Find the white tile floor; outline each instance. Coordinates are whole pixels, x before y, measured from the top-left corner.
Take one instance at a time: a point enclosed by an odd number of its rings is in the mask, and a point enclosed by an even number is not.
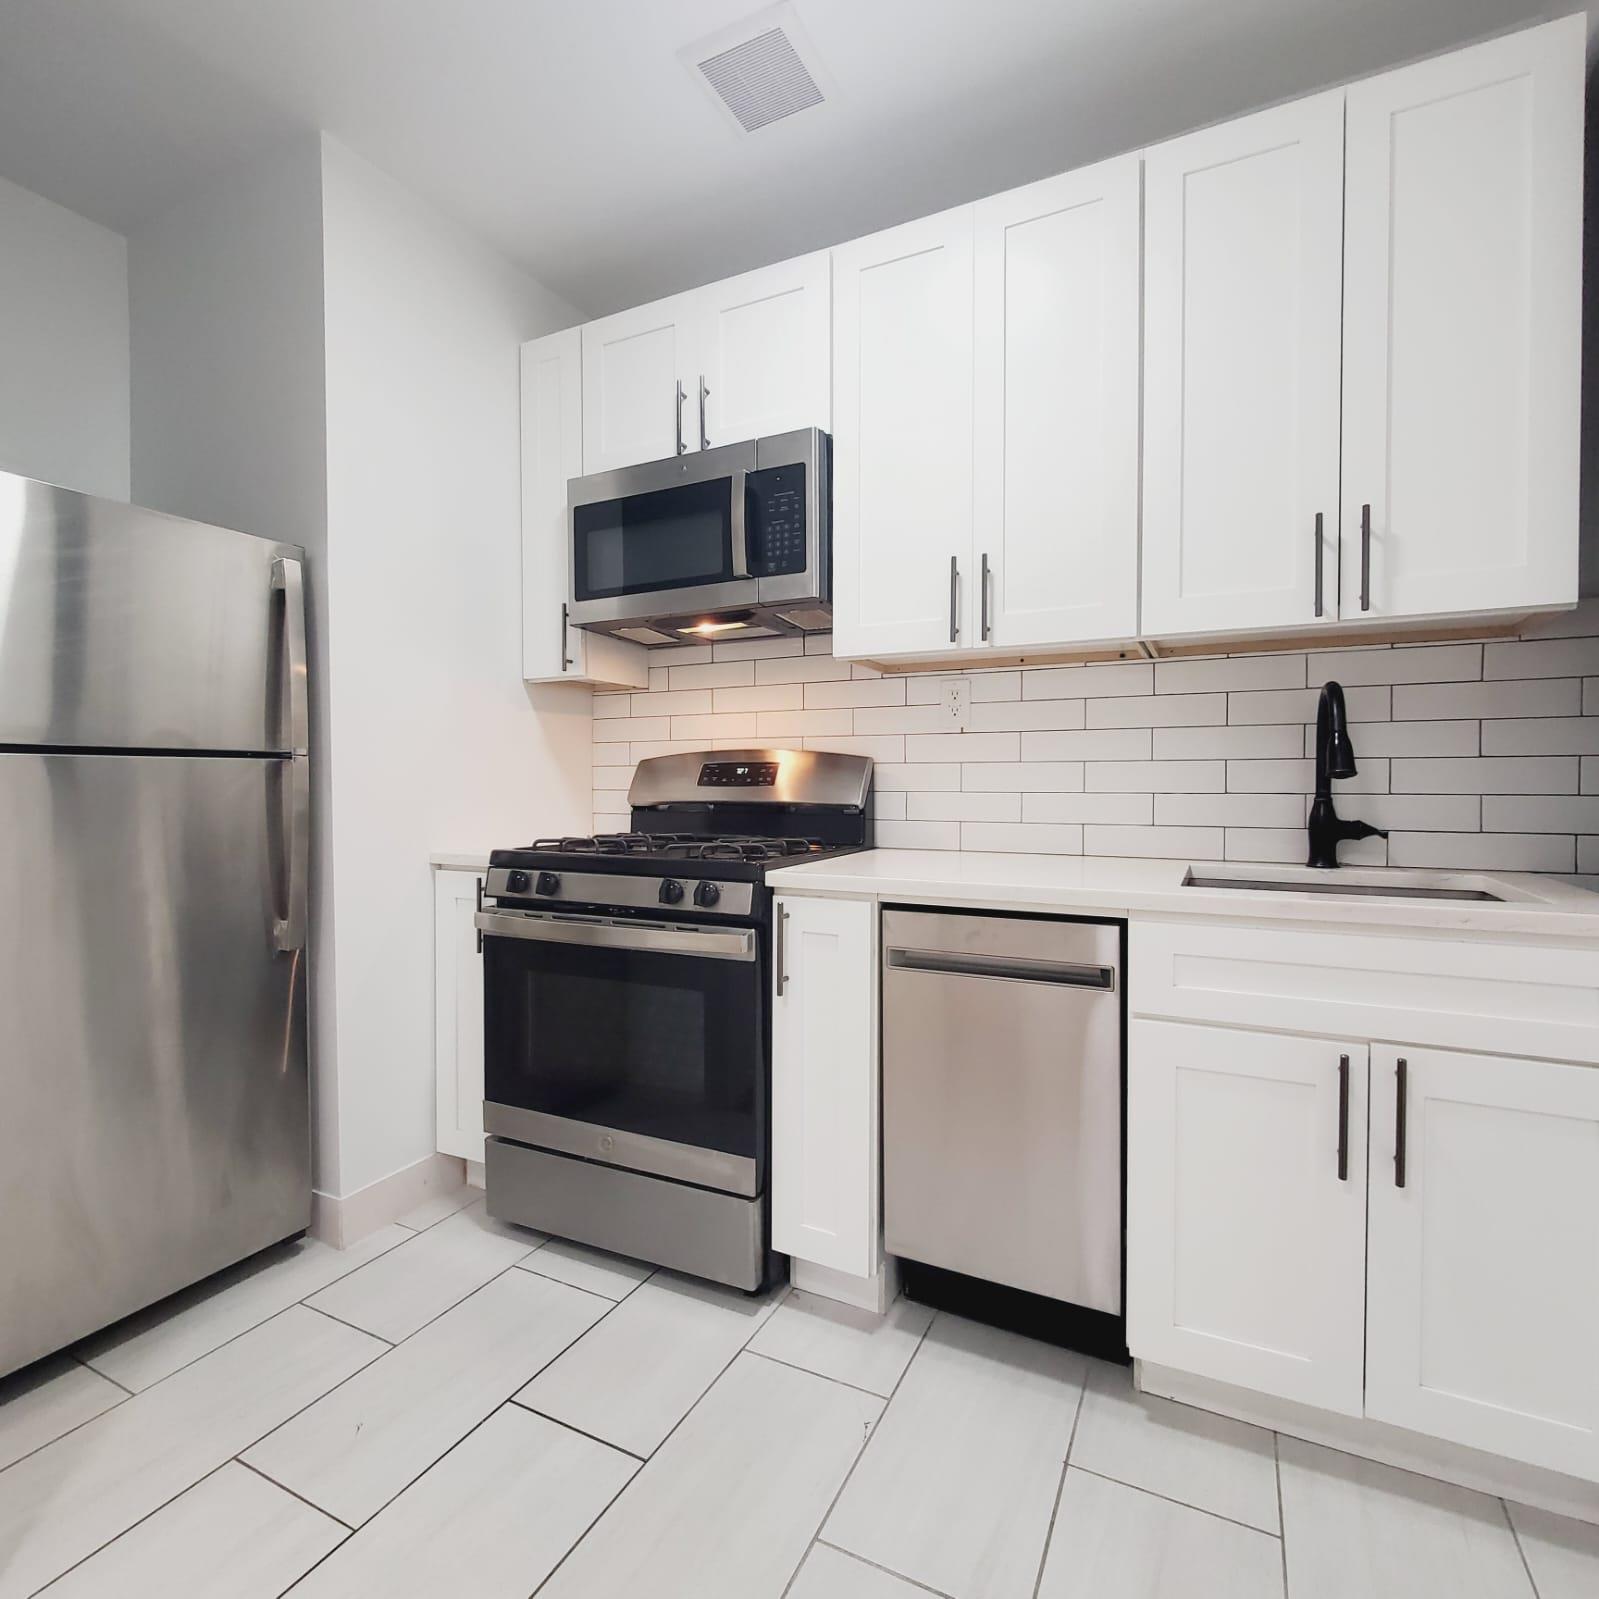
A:
[[[755,1301],[493,1222],[468,1195],[446,1196],[342,1255],[312,1241],[281,1248],[0,1385],[0,1595],[84,1599],[458,1596],[462,1599],[669,1599],[1295,1599],[1595,1599],[1599,1594],[1599,1530],[1133,1393],[1126,1371],[902,1302],[883,1320],[794,1293]]]

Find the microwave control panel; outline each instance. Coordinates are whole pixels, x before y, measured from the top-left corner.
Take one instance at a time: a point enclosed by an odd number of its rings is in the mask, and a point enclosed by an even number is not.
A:
[[[746,526],[750,572],[757,577],[770,577],[803,572],[806,567],[806,468],[802,463],[761,469],[748,473],[746,481]]]

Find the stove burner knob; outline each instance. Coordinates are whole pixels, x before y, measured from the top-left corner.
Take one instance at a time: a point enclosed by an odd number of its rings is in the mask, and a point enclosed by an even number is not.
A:
[[[537,876],[536,887],[536,892],[541,895],[554,895],[559,892],[560,880],[558,874],[548,871],[540,871]]]
[[[720,889],[716,883],[708,880],[701,880],[696,885],[693,896],[693,903],[697,906],[703,908],[710,908],[715,906],[720,898]]]
[[[514,894],[521,894],[526,892],[530,885],[530,876],[525,870],[513,869],[507,873],[506,883],[507,891]]]
[[[668,878],[661,882],[658,897],[659,901],[664,904],[677,904],[683,899],[684,893],[683,885],[679,881]]]

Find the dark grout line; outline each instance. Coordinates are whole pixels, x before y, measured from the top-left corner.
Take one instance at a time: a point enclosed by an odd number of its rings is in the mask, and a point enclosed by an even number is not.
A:
[[[1521,1560],[1523,1568],[1526,1573],[1531,1591],[1535,1599],[1541,1599],[1536,1580],[1533,1574],[1507,1501],[1503,1496],[1499,1496],[1499,1502],[1509,1528],[1517,1553]]]
[[[354,1532],[355,1528],[338,1516],[285,1484],[270,1476],[267,1472],[236,1455],[229,1463],[234,1463],[255,1474],[276,1488],[344,1528],[348,1532]]]
[[[364,1327],[328,1312],[306,1300],[297,1301],[297,1307],[307,1309],[313,1313],[377,1340],[391,1349],[398,1346],[393,1341]]]
[[[1282,1485],[1280,1453],[1281,1434],[1274,1430],[1272,1434],[1275,1484],[1276,1488],[1279,1523],[1279,1539],[1281,1546],[1282,1574],[1284,1599],[1288,1599],[1288,1568],[1286,1548],[1286,1520],[1284,1515]]]
[[[780,1599],[786,1599],[816,1543],[823,1540],[821,1535],[872,1441],[878,1434],[895,1398],[919,1355],[929,1333],[942,1313],[935,1311],[924,1328],[911,1354],[868,1435],[864,1437],[855,1457],[823,1514],[812,1537],[783,1590]],[[840,1548],[841,1553],[851,1554],[853,1552]]]
[[[954,1595],[938,1589],[848,1549],[817,1536],[813,1541],[813,1547],[818,1545],[829,1548],[851,1560],[889,1575],[898,1582],[941,1599],[957,1599]],[[806,1550],[808,1560],[810,1550]]]
[[[136,1391],[132,1389],[108,1373],[99,1369],[89,1360],[69,1350],[70,1358],[85,1369],[122,1390],[123,1394],[133,1397]]]
[[[1063,1458],[1045,1538],[1040,1553],[1037,1573],[1032,1591],[1033,1599],[1038,1599],[1049,1552],[1057,1520],[1067,1473],[1070,1468],[1070,1459],[1085,1402],[1088,1385],[1093,1368],[1089,1360],[1085,1360],[1084,1373],[1074,1413],[1066,1451]]]
[[[1142,1494],[1236,1526],[1260,1536],[1282,1541],[1279,1536],[1257,1526],[1148,1488],[1080,1465],[1073,1465],[1072,1469]]]
[[[537,1407],[513,1394],[505,1403],[512,1404],[525,1411],[612,1451],[622,1454],[642,1465],[648,1458],[553,1415],[538,1409]],[[575,1342],[567,1348],[575,1347]]]
[[[794,1362],[782,1359],[763,1351],[748,1348],[744,1351],[755,1357],[832,1383],[875,1400],[886,1407],[887,1397],[875,1391],[822,1372],[817,1372]]]

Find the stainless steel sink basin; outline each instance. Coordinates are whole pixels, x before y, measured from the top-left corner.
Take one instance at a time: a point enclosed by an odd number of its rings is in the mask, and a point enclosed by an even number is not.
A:
[[[1251,875],[1223,875],[1189,868],[1182,886],[1195,888],[1317,894],[1326,896],[1364,898],[1371,897],[1503,903],[1503,896],[1481,889],[1414,880],[1425,874],[1412,874],[1393,880],[1373,879],[1375,874],[1345,878],[1341,868],[1336,878],[1329,873],[1299,876]]]

